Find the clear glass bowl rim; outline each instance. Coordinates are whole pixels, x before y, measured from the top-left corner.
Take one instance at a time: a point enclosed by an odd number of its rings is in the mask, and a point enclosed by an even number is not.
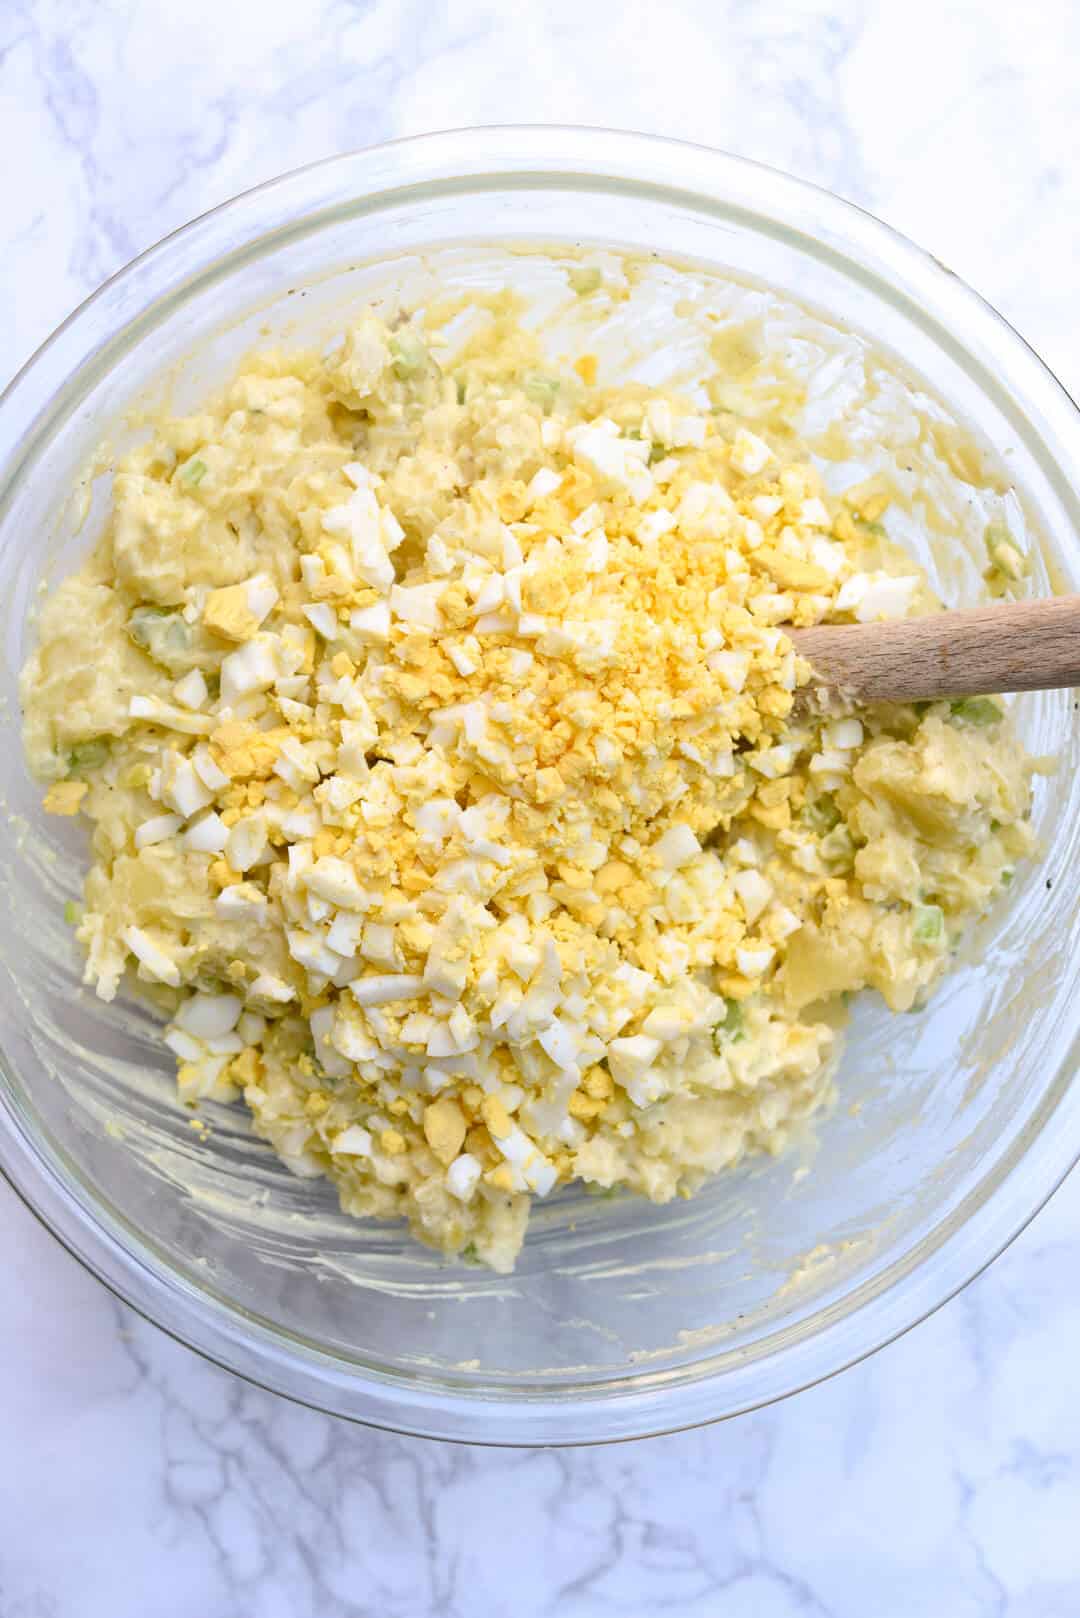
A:
[[[377,209],[416,196],[498,190],[499,184],[602,188],[689,205],[813,248],[927,325],[1018,423],[1043,472],[1068,506],[1077,507],[1063,467],[1080,464],[1080,411],[1055,377],[1009,323],[938,261],[871,214],[815,186],[741,157],[662,137],[586,127],[488,126],[421,135],[326,159],[262,183],[179,228],[123,268],[80,305],[30,358],[0,397],[0,517],[33,450],[65,419],[92,378],[113,366],[194,279],[212,280],[297,231],[314,231],[337,215]],[[99,1206],[93,1207],[61,1156],[42,1138],[8,1073],[0,1089],[0,1170],[24,1203],[91,1273],[146,1318],[205,1357],[263,1387],[329,1412],[393,1430],[454,1440],[509,1445],[603,1442],[678,1430],[754,1409],[824,1380],[890,1342],[953,1296],[1001,1252],[1049,1198],[1080,1156],[1080,1088],[1069,1085],[1080,1052],[1074,1040],[1061,1058],[1028,1127],[958,1209],[903,1258],[853,1291],[771,1355],[718,1372],[702,1359],[691,1380],[630,1391],[575,1390],[488,1398],[414,1384],[408,1374],[363,1373],[193,1288]]]

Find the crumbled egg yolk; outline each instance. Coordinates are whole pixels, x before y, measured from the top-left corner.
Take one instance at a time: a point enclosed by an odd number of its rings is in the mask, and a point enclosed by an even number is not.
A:
[[[838,1020],[809,1013],[842,992],[871,984],[906,1009],[943,969],[950,933],[1029,848],[1027,765],[990,716],[888,709],[824,720],[797,693],[809,678],[782,626],[900,615],[930,602],[921,573],[863,539],[891,496],[871,483],[833,499],[815,468],[758,433],[657,391],[598,389],[596,355],[577,360],[574,380],[530,392],[529,340],[512,327],[445,373],[413,327],[396,336],[365,314],[327,358],[259,356],[200,415],[171,422],[118,473],[113,524],[97,554],[47,609],[25,681],[30,757],[53,780],[44,807],[98,824],[80,931],[91,979],[108,999],[130,964],[173,1014],[166,1034],[184,1101],[245,1097],[259,1128],[297,1172],[331,1174],[349,1211],[407,1218],[422,1240],[509,1268],[522,1238],[529,1200],[575,1178],[667,1199],[754,1148],[773,1148],[830,1093]]]

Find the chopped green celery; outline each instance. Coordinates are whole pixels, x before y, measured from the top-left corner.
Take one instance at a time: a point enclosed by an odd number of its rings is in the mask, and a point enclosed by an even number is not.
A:
[[[883,524],[876,521],[872,521],[859,517],[856,520],[860,529],[878,538],[887,538],[887,531]]]
[[[65,903],[63,915],[65,921],[68,925],[75,926],[81,921],[82,912],[81,907],[74,900],[70,900]]]
[[[990,523],[985,530],[984,541],[992,565],[1008,577],[1016,580],[1025,576],[1029,570],[1029,559],[1006,526],[999,523]]]
[[[925,943],[938,942],[944,938],[944,913],[940,906],[932,904],[914,906],[913,913],[914,922],[913,935],[916,941]]]
[[[725,1018],[713,1027],[713,1048],[719,1053],[726,1040],[737,1041],[745,1037],[744,1028],[745,1019],[742,1004],[735,999],[725,999]]]
[[[428,360],[428,350],[418,334],[409,327],[405,327],[392,338],[390,344],[393,370],[398,378],[404,380],[415,375],[424,368]]]
[[[192,629],[179,613],[156,607],[140,606],[133,610],[126,627],[130,639],[156,661],[167,667],[185,656],[190,649],[192,638]]]
[[[537,373],[534,373],[525,378],[523,386],[526,396],[535,403],[541,405],[546,415],[550,413],[561,385],[560,380]]]
[[[148,649],[151,632],[151,624],[169,616],[168,609],[148,606],[139,606],[132,611],[126,626],[129,637],[143,649]]]
[[[650,444],[649,465],[653,465],[666,458],[669,453],[669,447],[655,441]]]
[[[855,851],[854,843],[849,830],[845,824],[839,823],[820,842],[819,847],[821,855],[828,863],[839,863],[850,861]]]
[[[108,741],[103,738],[94,738],[76,745],[70,750],[68,774],[75,775],[98,768],[104,763],[108,755]]]
[[[182,481],[192,486],[197,486],[205,476],[209,469],[205,461],[198,457],[191,457],[178,468],[178,475]]]
[[[465,403],[467,394],[467,384],[464,379],[458,378],[456,381],[456,398],[459,405]]]
[[[597,290],[602,284],[603,277],[599,268],[582,266],[571,269],[568,275],[569,284],[574,292],[580,296],[585,296]]]
[[[471,1264],[478,1264],[480,1261],[477,1252],[476,1244],[471,1241],[462,1249],[461,1256],[463,1262]]]
[[[983,727],[998,723],[1003,717],[1002,710],[992,698],[983,696],[961,698],[950,704],[951,715],[962,721],[977,727]]]
[[[841,817],[832,794],[823,794],[817,798],[807,801],[800,812],[800,818],[822,837],[837,826]]]

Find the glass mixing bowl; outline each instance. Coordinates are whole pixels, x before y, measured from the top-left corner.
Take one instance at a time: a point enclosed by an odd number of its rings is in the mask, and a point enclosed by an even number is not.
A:
[[[856,208],[773,171],[689,145],[588,129],[482,129],[424,137],[336,159],[269,183],[185,227],[109,281],[39,351],[0,401],[0,552],[5,613],[0,1164],[21,1195],[74,1254],[136,1309],[209,1357],[265,1386],[348,1417],[424,1435],[517,1444],[610,1440],[705,1422],[775,1399],[836,1371],[912,1325],[974,1275],[1029,1219],[1071,1165],[1080,1135],[1080,1090],[1071,1086],[1080,1013],[1077,895],[1080,878],[1080,734],[1070,693],[1023,698],[1016,720],[1031,751],[1058,755],[1060,769],[1040,782],[1035,815],[1046,858],[1023,871],[926,1010],[902,1018],[860,1003],[839,1079],[840,1102],[800,1155],[748,1163],[687,1202],[665,1207],[569,1192],[540,1207],[516,1273],[509,1278],[442,1261],[393,1228],[344,1218],[325,1182],[297,1181],[249,1134],[243,1109],[214,1108],[208,1145],[191,1131],[149,1016],[135,1005],[102,1006],[83,987],[62,903],[77,893],[84,847],[78,827],[44,818],[21,761],[16,684],[39,586],[71,566],[100,524],[105,481],[86,463],[105,433],[123,443],[125,409],[146,394],[181,399],[223,372],[257,336],[320,337],[376,286],[421,287],[432,252],[467,285],[474,260],[525,274],[543,244],[604,244],[765,285],[872,341],[993,453],[1042,552],[1034,587],[1080,589],[1080,508],[1068,476],[1080,463],[1080,418],[1060,386],[1010,328],[942,266]],[[942,594],[954,604],[979,577],[969,556],[966,574],[931,558]]]

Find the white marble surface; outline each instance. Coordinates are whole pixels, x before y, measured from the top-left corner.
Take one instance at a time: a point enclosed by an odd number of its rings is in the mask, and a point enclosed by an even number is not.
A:
[[[496,1454],[355,1430],[256,1391],[206,1365],[116,1304],[0,1189],[0,1616],[19,1618],[321,1618],[372,1612],[386,1618],[673,1613],[728,1618],[983,1618],[1070,1618],[1080,1611],[1080,1411],[1074,1376],[1080,1345],[1080,1182],[1073,1180],[993,1270],[929,1322],[867,1364],[778,1408],[707,1431],[601,1451]],[[721,145],[783,166],[868,206],[923,242],[1002,307],[1075,391],[1080,387],[1080,327],[1075,314],[1080,208],[1080,117],[1072,65],[1080,49],[1080,9],[1070,0],[1018,7],[995,0],[534,0],[291,0],[8,0],[0,10],[0,148],[4,151],[0,373],[7,375],[71,307],[124,260],[187,218],[283,168],[393,135],[474,122],[563,120],[643,127]]]

